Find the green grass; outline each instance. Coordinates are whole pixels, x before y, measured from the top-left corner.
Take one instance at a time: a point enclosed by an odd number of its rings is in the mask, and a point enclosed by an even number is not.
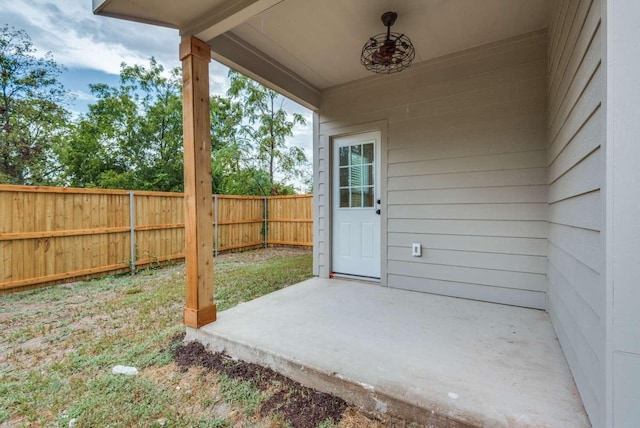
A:
[[[239,405],[245,415],[254,416],[261,403],[265,400],[265,396],[250,382],[237,379],[230,378],[224,375],[218,376],[220,397],[228,403]]]
[[[262,399],[259,392],[248,383],[175,369],[169,350],[169,338],[184,329],[181,318],[184,301],[184,265],[146,271],[134,276],[126,275],[51,287],[0,296],[0,422],[9,426],[46,425],[67,426],[73,418],[77,427],[101,426],[122,427],[149,426],[192,427],[215,427],[264,425],[255,414]],[[311,277],[311,253],[267,250],[217,257],[214,277],[216,301],[219,311]],[[118,364],[136,366],[141,374],[136,377],[112,375],[111,368]]]
[[[283,284],[300,282],[310,277],[310,266],[311,260],[310,256],[306,256],[306,263],[302,264],[300,258],[281,258],[271,260],[268,266],[260,264],[250,264],[241,269],[236,269],[224,272],[218,272],[216,277],[221,283],[216,290],[216,303],[219,310],[223,310],[236,305],[241,302],[250,300],[281,288]]]

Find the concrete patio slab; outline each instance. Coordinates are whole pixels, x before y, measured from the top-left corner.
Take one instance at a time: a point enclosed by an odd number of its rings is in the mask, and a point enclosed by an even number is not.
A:
[[[216,351],[224,351],[233,357],[268,366],[306,385],[335,394],[364,409],[386,412],[430,426],[542,427],[588,427],[589,423],[573,380],[547,314],[542,311],[385,288],[381,286],[343,280],[314,278],[220,313],[217,321],[198,330],[188,328],[186,340],[198,340]]]

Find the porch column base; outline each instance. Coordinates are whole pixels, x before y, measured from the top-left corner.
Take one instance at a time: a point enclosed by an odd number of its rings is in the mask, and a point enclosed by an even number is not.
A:
[[[196,309],[185,307],[183,313],[183,321],[186,326],[194,328],[199,328],[205,325],[216,321],[216,316],[217,312],[215,303],[210,306],[204,307],[205,308]]]

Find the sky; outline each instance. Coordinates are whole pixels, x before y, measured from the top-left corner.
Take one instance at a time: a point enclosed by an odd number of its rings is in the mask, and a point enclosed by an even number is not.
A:
[[[0,0],[0,25],[6,24],[27,32],[40,55],[50,51],[55,61],[65,68],[59,80],[74,97],[68,108],[76,115],[85,112],[89,103],[94,100],[89,90],[89,83],[105,83],[116,86],[121,63],[146,65],[152,56],[167,69],[180,66],[178,55],[179,36],[178,31],[149,25],[93,15],[91,0]],[[304,148],[310,161],[312,153],[312,115],[310,111],[288,99],[285,105],[286,111],[300,113],[307,118],[307,126],[297,126],[294,130],[294,137],[290,143]],[[224,94],[228,88],[227,68],[212,60],[210,67],[210,88],[212,94]]]

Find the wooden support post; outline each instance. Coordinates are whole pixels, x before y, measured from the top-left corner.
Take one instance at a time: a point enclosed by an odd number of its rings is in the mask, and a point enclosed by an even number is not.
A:
[[[182,62],[183,82],[184,181],[186,290],[186,305],[184,309],[184,325],[191,327],[198,328],[216,320],[216,308],[213,298],[213,216],[210,133],[209,78],[210,46],[204,42],[193,37],[184,37],[180,45],[180,58]]]
[[[130,190],[129,194],[130,210],[129,209],[130,225],[130,265],[131,275],[135,275],[136,271],[136,244],[135,237],[136,239],[135,226],[135,199],[134,192]]]

